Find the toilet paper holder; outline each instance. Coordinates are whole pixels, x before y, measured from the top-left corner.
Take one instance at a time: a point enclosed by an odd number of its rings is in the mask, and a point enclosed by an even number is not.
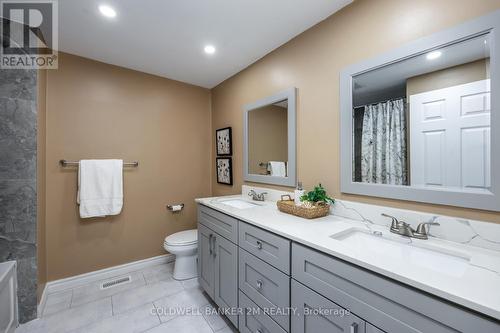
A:
[[[174,205],[168,205],[166,206],[169,211],[174,212],[180,212],[184,207],[185,206],[184,203],[180,203],[182,204]]]

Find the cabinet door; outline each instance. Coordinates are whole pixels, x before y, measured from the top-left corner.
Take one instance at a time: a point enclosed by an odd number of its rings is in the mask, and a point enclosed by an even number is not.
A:
[[[212,299],[214,296],[214,261],[213,250],[214,246],[213,242],[213,238],[215,234],[212,230],[198,223],[198,279],[201,286]]]
[[[229,320],[238,328],[238,317],[237,313],[238,303],[238,278],[237,274],[238,268],[238,247],[234,244],[216,233],[214,235],[213,243],[215,244],[213,254],[215,258],[215,291],[214,300],[220,308],[225,309],[225,313]]]
[[[324,332],[335,333],[339,332],[354,333],[365,333],[365,322],[341,307],[313,291],[292,279],[291,297],[292,301],[292,309],[297,309],[297,313],[292,315],[291,330],[292,333],[313,333]]]

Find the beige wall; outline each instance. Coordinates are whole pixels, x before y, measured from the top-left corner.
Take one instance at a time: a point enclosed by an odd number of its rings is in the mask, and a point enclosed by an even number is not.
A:
[[[253,174],[267,174],[267,167],[259,167],[260,162],[266,163],[270,161],[288,161],[287,128],[287,108],[272,105],[253,110],[249,113],[248,124],[249,129],[248,133],[249,137],[249,172]]]
[[[456,66],[410,78],[407,81],[407,97],[416,94],[454,86],[486,79],[488,77],[487,72],[487,63],[485,59]]]
[[[212,90],[212,126],[216,128],[233,126],[233,151],[234,185],[230,187],[217,184],[212,177],[213,195],[219,195],[239,193],[242,182],[242,114],[244,105],[290,87],[298,87],[297,122],[298,153],[297,164],[298,177],[308,189],[320,181],[336,198],[391,206],[488,221],[500,222],[500,214],[490,212],[351,195],[340,194],[339,91],[339,72],[346,66],[374,56],[406,43],[500,8],[500,0],[470,1],[466,0],[359,0],[302,34]]]
[[[178,231],[196,227],[196,213],[194,197],[210,196],[211,151],[210,102],[209,90],[66,54],[59,53],[59,70],[49,70],[47,76],[46,155],[46,227],[47,281],[53,280],[163,254],[163,240],[165,236]],[[120,158],[126,161],[139,161],[139,168],[127,168],[124,174],[124,206],[119,216],[91,219],[79,219],[76,201],[77,168],[61,168],[57,163],[62,158],[72,160],[91,158]],[[185,209],[178,215],[166,211],[165,204],[186,203]]]

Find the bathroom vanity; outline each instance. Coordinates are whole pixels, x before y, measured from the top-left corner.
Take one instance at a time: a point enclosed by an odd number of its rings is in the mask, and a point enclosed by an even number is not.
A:
[[[492,224],[381,207],[337,201],[332,215],[312,221],[280,213],[275,202],[279,196],[264,202],[250,201],[244,189],[241,196],[198,199],[199,245],[199,276],[201,285],[219,306],[231,310],[226,315],[241,332],[309,332],[391,333],[422,332],[500,332],[500,229]],[[498,67],[500,12],[496,12],[465,24],[419,39],[371,59],[345,67],[340,76],[340,104],[341,192],[346,193],[495,211],[500,211],[500,175],[495,172],[500,164],[500,145],[490,145],[500,125],[500,118],[495,110],[499,100]],[[298,89],[291,88],[245,106],[243,130],[243,181],[293,187],[297,184],[296,161],[296,102]],[[461,73],[474,64],[479,66],[479,76],[465,80]],[[273,163],[283,163],[288,170],[280,175],[273,174]],[[457,79],[446,83],[439,81],[440,74]],[[270,143],[280,142],[281,151],[269,149]],[[386,220],[388,215],[397,216],[402,222]],[[273,189],[259,189],[270,194]]]
[[[500,332],[500,297],[497,291],[500,284],[500,274],[473,266],[474,258],[491,254],[491,260],[500,260],[493,250],[471,254],[469,248],[462,250],[435,240],[415,241],[412,245],[402,236],[390,235],[387,229],[332,215],[312,221],[280,213],[273,202],[257,203],[238,197],[198,199],[199,280],[202,287],[241,332],[350,332],[354,333],[395,332]],[[401,241],[402,260],[393,254],[382,255],[380,251],[399,251]],[[381,240],[373,235],[375,228]],[[442,252],[434,252],[440,245]],[[443,265],[449,267],[449,271],[444,271]]]

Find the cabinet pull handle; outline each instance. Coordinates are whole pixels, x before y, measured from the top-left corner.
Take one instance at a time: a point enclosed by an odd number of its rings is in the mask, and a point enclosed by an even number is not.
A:
[[[258,240],[256,241],[257,247],[260,251],[262,248],[262,242]]]
[[[216,244],[216,237],[214,234],[213,239],[213,245],[214,243],[213,247],[214,245],[213,252],[213,256],[215,257],[217,256],[216,249],[217,245]]]
[[[262,289],[263,283],[263,281],[262,280],[258,280],[256,281],[257,289]]]
[[[358,324],[356,323],[352,323],[350,327],[350,333],[357,333],[358,331]]]
[[[212,248],[212,242],[213,234],[210,234],[209,237],[209,252],[211,256],[213,251]]]

